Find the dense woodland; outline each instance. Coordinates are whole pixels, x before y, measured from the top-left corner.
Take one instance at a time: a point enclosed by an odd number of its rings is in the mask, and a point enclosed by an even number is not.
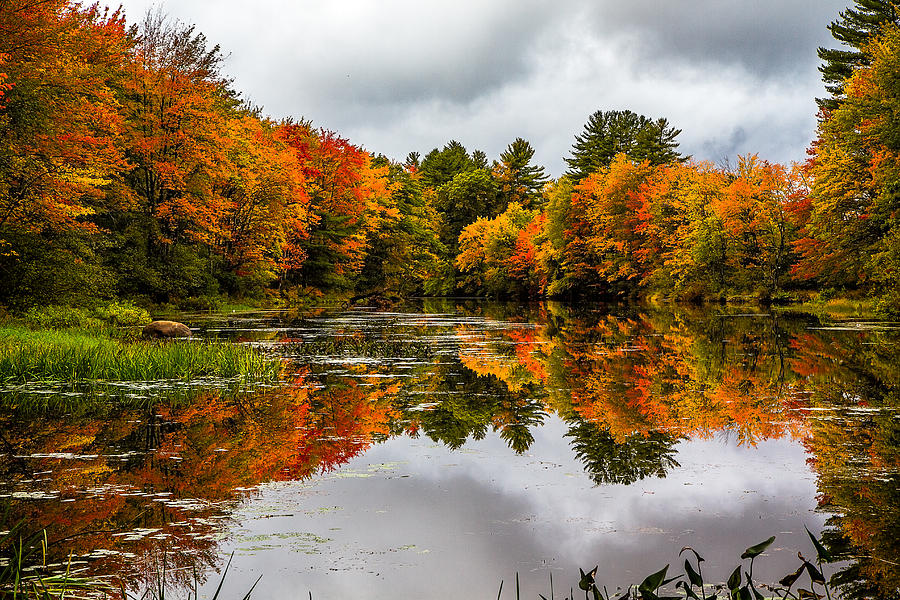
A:
[[[886,313],[900,310],[900,17],[888,0],[858,0],[829,27],[840,48],[819,50],[828,97],[820,99],[819,128],[805,161],[787,167],[751,154],[728,166],[695,161],[679,152],[678,131],[663,118],[650,118],[625,110],[597,110],[575,137],[565,176],[551,181],[526,140],[517,138],[494,160],[453,140],[423,156],[413,151],[400,164],[303,119],[271,118],[243,100],[222,71],[222,52],[194,28],[152,13],[131,27],[122,13],[62,0],[5,0],[0,5],[0,301],[14,311],[37,304],[84,304],[122,296],[147,304],[204,305],[224,296],[290,304],[328,297],[354,298],[465,294],[504,297],[662,297],[685,300],[712,300],[740,296],[772,301],[813,291],[872,297]]]

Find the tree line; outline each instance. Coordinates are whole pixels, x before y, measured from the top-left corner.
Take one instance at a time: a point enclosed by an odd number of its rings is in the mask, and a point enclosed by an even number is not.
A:
[[[222,52],[194,28],[150,11],[138,25],[128,25],[124,13],[62,0],[11,0],[0,5],[0,304],[19,309],[38,303],[88,303],[97,298],[126,297],[153,303],[183,303],[224,296],[292,302],[324,295],[347,297],[468,294],[507,297],[631,297],[653,295],[686,300],[750,296],[769,301],[807,289],[875,296],[887,312],[900,308],[900,229],[897,225],[900,133],[900,21],[890,1],[858,0],[829,26],[841,49],[819,49],[828,97],[820,100],[819,129],[805,162],[786,166],[749,155],[728,166],[695,161],[679,152],[678,131],[663,118],[651,118],[625,110],[597,110],[575,138],[565,175],[551,181],[529,142],[517,137],[496,160],[453,141],[422,156],[412,151],[402,163],[371,152],[305,119],[272,118],[242,99],[222,70]]]

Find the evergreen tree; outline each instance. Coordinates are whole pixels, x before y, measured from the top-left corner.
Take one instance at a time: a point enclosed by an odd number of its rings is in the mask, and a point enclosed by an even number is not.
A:
[[[476,150],[472,152],[472,161],[475,169],[484,169],[488,168],[488,163],[486,154],[480,150]]]
[[[431,187],[436,188],[450,182],[457,174],[470,171],[478,168],[464,146],[457,141],[452,140],[446,144],[442,150],[434,149],[422,160],[420,170],[424,184]]]
[[[844,49],[828,49],[821,46],[818,50],[818,57],[824,61],[820,68],[825,86],[831,97],[817,99],[819,106],[831,110],[835,109],[843,96],[844,82],[856,68],[868,64],[868,60],[861,50],[872,37],[878,34],[885,23],[900,24],[900,16],[892,0],[855,0],[855,8],[849,8],[839,13],[839,18],[831,22],[828,27],[834,38],[844,45]]]
[[[623,111],[597,111],[590,116],[582,134],[577,136],[572,152],[572,157],[565,159],[570,169],[566,172],[576,183],[600,168],[608,166],[618,154],[623,153],[633,160],[641,162],[646,160],[654,165],[687,160],[677,151],[678,145],[676,138],[682,131],[671,127],[666,119],[662,118],[655,120],[627,110]]]
[[[548,180],[543,167],[530,164],[535,152],[530,143],[522,138],[516,138],[500,156],[500,162],[495,165],[494,176],[499,185],[502,205],[501,212],[511,203],[517,202],[526,208],[532,208],[542,201],[542,191]]]

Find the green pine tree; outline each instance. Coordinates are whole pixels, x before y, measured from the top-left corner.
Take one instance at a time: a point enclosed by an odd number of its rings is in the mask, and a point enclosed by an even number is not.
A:
[[[844,81],[852,74],[853,70],[867,64],[867,60],[861,50],[872,37],[878,34],[884,24],[889,23],[900,24],[898,12],[895,3],[891,0],[854,0],[855,8],[849,8],[839,13],[839,18],[831,22],[828,28],[834,38],[843,44],[844,48],[830,49],[822,47],[818,48],[818,57],[824,61],[819,69],[826,89],[832,96],[817,99],[819,106],[829,110],[835,109],[843,97]]]
[[[530,164],[535,152],[530,143],[522,138],[516,138],[500,156],[500,162],[495,165],[494,175],[499,185],[502,204],[499,208],[502,213],[511,202],[517,202],[526,208],[534,208],[542,202],[542,191],[548,180],[544,167]]]
[[[625,109],[625,111],[597,111],[591,115],[581,135],[576,136],[571,158],[565,159],[569,167],[567,174],[575,182],[582,180],[600,168],[608,166],[618,154],[623,153],[636,161],[648,161],[652,164],[662,164],[670,162],[687,160],[677,151],[678,143],[675,139],[682,131],[671,127],[665,118],[654,120]]]

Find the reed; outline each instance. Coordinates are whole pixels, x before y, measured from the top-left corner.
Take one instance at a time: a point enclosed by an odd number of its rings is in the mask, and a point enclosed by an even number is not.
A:
[[[170,379],[190,380],[199,377],[209,376],[231,378],[271,380],[278,377],[279,363],[256,349],[224,342],[155,342],[139,341],[127,342],[106,336],[101,333],[75,330],[31,330],[21,327],[0,327],[0,383],[21,383],[35,381],[56,381],[71,382],[101,380],[140,381]]]

